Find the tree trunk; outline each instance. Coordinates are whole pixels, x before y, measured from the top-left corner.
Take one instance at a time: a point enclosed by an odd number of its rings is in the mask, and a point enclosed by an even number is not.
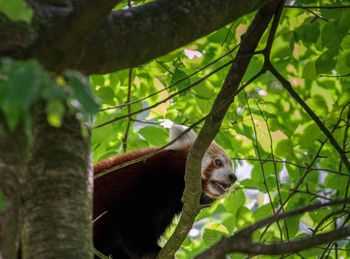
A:
[[[4,210],[0,211],[0,248],[2,259],[13,259],[17,258],[20,236],[20,178],[24,171],[25,166],[27,145],[26,144],[26,138],[20,126],[12,133],[6,126],[6,120],[0,112],[0,125],[1,129],[7,131],[0,134],[0,190],[3,194],[3,200],[5,201],[6,205]]]
[[[34,127],[33,145],[30,154],[27,173],[24,178],[23,193],[22,259],[33,258],[37,259],[44,258],[82,258],[87,259],[92,257],[92,180],[92,173],[90,163],[90,145],[89,137],[83,136],[81,125],[74,115],[68,111],[65,115],[60,129],[53,127],[47,123],[44,104],[40,104],[35,107],[33,123]]]

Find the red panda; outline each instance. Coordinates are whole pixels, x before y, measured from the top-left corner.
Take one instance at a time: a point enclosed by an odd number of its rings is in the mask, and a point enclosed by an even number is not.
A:
[[[184,188],[184,178],[187,155],[196,137],[196,133],[192,130],[164,150],[145,160],[114,171],[95,179],[94,184],[93,210],[94,224],[94,245],[96,249],[108,256],[119,259],[140,258],[154,258],[161,249],[156,242],[171,223],[175,215],[180,213],[182,208],[181,198]],[[203,157],[202,164],[202,195],[200,201],[201,206],[207,206],[217,199],[226,195],[237,178],[233,172],[233,164],[224,149],[213,141]],[[112,157],[95,165],[94,170],[95,175],[107,169],[143,156],[157,149],[149,148],[144,150],[136,151]],[[178,137],[187,127],[175,125],[170,130],[170,142]]]

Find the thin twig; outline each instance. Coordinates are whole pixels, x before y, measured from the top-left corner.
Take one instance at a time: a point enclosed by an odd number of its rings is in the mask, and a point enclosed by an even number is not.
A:
[[[331,199],[325,196],[323,196],[319,194],[308,191],[296,190],[292,189],[289,191],[295,191],[297,193],[303,193],[305,194],[314,196],[316,198],[322,199],[324,200],[331,201],[334,199]]]
[[[277,167],[277,163],[275,160],[273,148],[273,141],[269,125],[267,120],[269,119],[265,117],[258,103],[256,103],[257,106],[263,119],[264,119],[268,131],[270,142],[270,148],[271,156],[273,164],[275,177],[276,184],[278,197],[280,204],[281,207],[280,208],[283,213],[284,213],[284,210],[283,203],[281,195],[279,182],[278,175]],[[284,223],[286,231],[286,235],[288,242],[289,240],[289,233],[287,224],[286,219],[284,219]]]
[[[248,111],[249,112],[252,123],[252,125],[255,137],[255,147],[259,160],[262,160],[259,147],[257,131],[256,130],[254,119],[251,112],[247,96],[245,90],[244,93],[247,105]],[[271,207],[274,214],[275,215],[276,215],[276,211],[274,206],[273,203],[272,198],[267,185],[266,177],[264,169],[263,162],[260,162],[260,165],[262,173],[263,179],[263,183],[265,187],[266,192],[268,195]],[[280,232],[281,243],[283,240],[282,230],[278,221],[277,220],[277,225]]]
[[[234,24],[236,23],[232,22],[228,31],[225,37],[225,38],[221,44],[221,48],[227,40],[230,33]]]
[[[110,258],[106,256],[101,252],[94,247],[93,246],[93,251],[94,255],[95,255],[101,259],[110,259]]]
[[[312,166],[316,161],[319,157],[319,155],[322,149],[326,142],[327,142],[328,138],[325,139],[325,140],[321,142],[320,146],[316,154],[310,164],[307,166],[306,171],[303,175],[298,181],[292,191],[288,196],[285,201],[284,200],[283,206],[297,193],[298,189],[304,181],[306,177],[311,171]],[[341,115],[337,122],[332,131],[333,132],[337,129],[339,124],[341,120],[342,112]],[[272,224],[268,224],[262,233],[260,237],[260,239],[262,238],[268,229],[271,225]],[[342,113],[344,110],[343,108]],[[278,213],[280,212],[279,210]]]
[[[157,154],[180,139],[181,138],[196,126],[206,119],[205,118],[209,115],[206,115],[206,116],[202,118],[193,124],[189,127],[177,137],[176,138],[165,145],[161,147],[160,147],[144,156],[138,158],[118,165],[107,169],[99,173],[94,176],[94,180],[105,175],[109,173],[125,167],[134,164],[138,162],[144,161],[153,156]]]
[[[349,176],[348,174],[342,173],[334,170],[321,168],[310,168],[311,171],[320,171],[325,172],[332,173],[343,176]],[[301,165],[289,161],[283,160],[274,160],[275,162],[279,163],[283,163],[288,164],[301,169],[306,169],[309,167]],[[255,158],[231,158],[232,160],[243,161],[251,161],[256,162],[260,161],[259,159]],[[263,159],[262,162],[272,162],[274,161],[270,159]]]
[[[260,243],[252,243],[252,233],[263,226],[285,218],[295,216],[324,207],[334,206],[346,203],[350,203],[349,199],[346,200],[338,200],[326,203],[322,203],[306,206],[306,207],[283,213],[272,216],[257,222],[250,226],[237,232],[235,235],[227,238],[223,238],[217,243],[209,249],[200,254],[196,259],[213,258],[213,255],[218,256],[229,253],[238,252],[260,254],[275,254],[275,255],[300,251],[318,245],[332,241],[341,239],[349,235],[350,231],[350,227],[341,228],[322,234],[313,235],[306,237],[296,239],[288,242],[278,243],[273,243],[268,245]]]
[[[337,78],[346,77],[350,76],[350,74],[346,74],[342,75],[320,75],[320,77],[331,78]]]
[[[155,61],[165,69],[168,73],[172,75],[174,74],[167,66],[162,63],[164,62],[159,61],[156,57]],[[178,80],[177,82],[174,83],[177,84],[178,84]],[[166,90],[164,89],[160,90],[162,91]],[[171,87],[173,86],[175,85],[171,85]],[[186,77],[188,77],[187,75]],[[170,86],[169,87],[170,89]]]
[[[325,207],[333,206],[350,203],[350,199],[345,199],[341,200],[337,200],[324,203],[319,203],[311,205],[309,205],[303,208],[298,209],[283,213],[281,213],[274,215],[262,220],[257,222],[250,226],[242,230],[238,231],[235,235],[236,236],[245,236],[245,237],[249,236],[255,231],[263,226],[284,218],[295,216],[302,214],[306,212],[312,211]]]
[[[218,106],[205,116],[193,124],[175,139],[167,144],[148,154],[137,159],[132,160],[121,164],[103,171],[94,176],[94,179],[98,178],[106,174],[122,168],[141,161],[144,161],[160,152],[177,141],[179,139],[192,129],[194,128],[207,118],[207,117],[211,115],[231,101],[232,97],[233,98],[239,93],[247,86],[261,75],[260,71],[257,74],[250,79],[247,83],[242,86],[234,93],[226,97],[226,99],[218,105]]]
[[[154,122],[150,121],[146,121],[135,119],[130,119],[134,122],[136,122],[146,124],[155,125],[159,126],[159,123]]]
[[[124,138],[122,139],[123,147],[123,151],[126,152],[127,150],[127,142],[129,131],[131,124],[132,119],[129,115],[127,125],[125,131]],[[128,85],[127,102],[128,103],[130,102],[131,92],[132,74],[132,68],[129,68]],[[132,114],[131,113],[131,105],[128,105],[127,107],[128,111],[128,115]],[[131,5],[129,0],[128,4],[130,4]],[[130,9],[130,6],[129,7]]]
[[[282,85],[290,94],[302,107],[309,115],[315,122],[324,134],[326,135],[330,142],[339,154],[341,159],[345,165],[349,173],[350,173],[350,163],[344,151],[339,145],[332,134],[325,126],[321,121],[318,116],[314,113],[304,101],[296,92],[291,85],[290,82],[285,79],[275,68],[271,63],[268,63],[267,66],[269,71],[280,81]]]
[[[162,100],[154,104],[142,109],[136,111],[126,115],[120,116],[96,126],[93,128],[98,128],[112,123],[117,121],[143,112],[154,108],[173,98],[178,95],[186,91],[197,85],[211,76],[220,70],[229,65],[233,62],[231,60],[213,71],[190,85],[180,90],[175,93],[170,95]],[[132,104],[136,102],[133,102],[129,104]]]
[[[350,5],[336,6],[306,6],[290,5],[286,5],[283,7],[287,8],[291,8],[304,9],[341,9],[350,8]]]
[[[309,9],[305,8],[303,8],[303,9],[312,14],[317,18],[322,20],[328,22],[328,19],[325,18],[313,11]]]
[[[98,110],[100,111],[104,111],[114,109],[119,109],[129,105],[135,104],[141,102],[158,94],[173,87],[186,80],[198,73],[209,67],[230,54],[239,47],[239,44],[234,47],[234,48],[230,50],[226,53],[218,58],[199,69],[191,74],[175,82],[169,86],[164,88],[149,95],[145,97],[134,101],[129,103],[124,103],[124,104],[111,107],[108,107],[104,109]]]
[[[265,59],[265,60],[269,60],[272,47],[272,46],[275,36],[279,23],[284,6],[284,4],[285,0],[280,1],[280,5],[276,11],[269,33],[267,41],[265,48],[263,52]]]

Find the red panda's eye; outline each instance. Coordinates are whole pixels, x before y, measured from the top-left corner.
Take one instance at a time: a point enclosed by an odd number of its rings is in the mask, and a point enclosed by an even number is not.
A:
[[[215,162],[216,165],[218,166],[222,166],[222,161],[220,159],[216,159]]]

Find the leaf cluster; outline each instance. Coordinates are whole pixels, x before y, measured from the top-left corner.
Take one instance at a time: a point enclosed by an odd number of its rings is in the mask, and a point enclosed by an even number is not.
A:
[[[239,230],[268,216],[303,207],[311,203],[347,198],[349,189],[349,173],[332,145],[317,125],[270,72],[266,72],[248,85],[243,92],[239,93],[226,115],[216,140],[233,157],[240,182],[236,191],[210,208],[201,211],[193,230],[177,254],[177,258],[193,258],[224,237],[230,236]],[[102,109],[97,115],[95,127],[111,120],[115,122],[94,129],[92,133],[92,143],[96,162],[111,155],[123,152],[122,144],[125,139],[125,130],[128,120],[131,125],[127,137],[128,150],[164,145],[168,142],[167,131],[162,127],[170,121],[190,126],[208,114],[216,96],[219,92],[228,71],[227,63],[235,56],[235,46],[240,43],[240,38],[251,22],[253,15],[247,15],[211,34],[140,67],[132,68],[132,78],[126,70],[104,75],[91,76],[91,81],[94,93],[101,99]],[[329,9],[308,9],[300,8],[284,8],[272,46],[270,61],[283,77],[289,81],[297,93],[330,131],[345,153],[349,152],[350,81],[349,42],[349,8]],[[314,234],[323,233],[347,225],[349,220],[346,206],[333,206],[287,218],[254,232],[253,238],[255,242],[284,242]],[[305,258],[348,256],[349,243],[346,239],[290,255]],[[264,57],[258,52],[253,58],[242,81],[242,85],[256,75],[264,66]],[[340,6],[345,2],[315,1],[294,1],[293,6]],[[258,51],[264,49],[269,37],[266,32],[258,47]],[[248,255],[236,253],[229,258],[244,258]],[[171,227],[165,237],[173,233]],[[260,258],[270,258],[274,256],[263,256]],[[131,98],[127,102],[128,92]]]
[[[45,102],[45,109],[48,121],[52,126],[59,127],[61,123],[65,111],[70,109],[76,112],[77,116],[85,121],[96,111],[99,106],[92,97],[91,92],[86,80],[81,74],[71,71],[66,72],[63,77],[55,77],[44,70],[38,62],[34,60],[22,61],[15,61],[8,59],[2,59],[0,67],[0,111],[4,114],[7,123],[6,127],[1,126],[1,131],[9,130],[14,131],[18,125],[22,125],[27,135],[31,136],[31,111],[33,104],[40,101]]]

